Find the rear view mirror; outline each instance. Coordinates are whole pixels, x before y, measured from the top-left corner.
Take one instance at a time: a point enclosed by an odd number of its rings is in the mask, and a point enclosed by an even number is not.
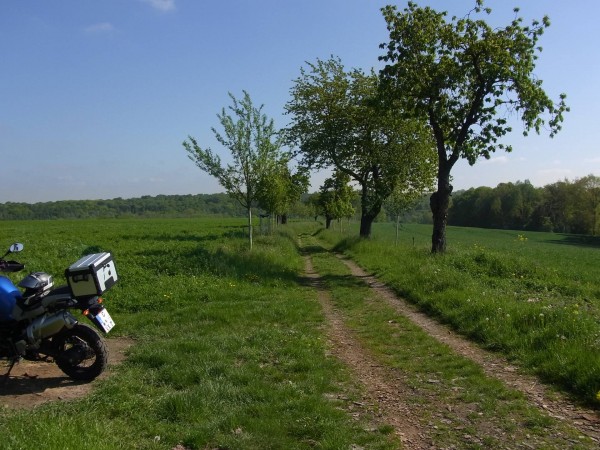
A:
[[[8,253],[15,253],[20,252],[23,250],[24,246],[22,243],[13,243],[9,248]]]

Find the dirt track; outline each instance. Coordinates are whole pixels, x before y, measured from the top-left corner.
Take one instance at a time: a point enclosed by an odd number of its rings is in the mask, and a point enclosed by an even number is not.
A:
[[[402,375],[378,363],[344,325],[340,313],[336,311],[325,287],[314,269],[309,255],[305,255],[305,274],[319,293],[319,299],[328,322],[328,335],[332,353],[349,367],[365,390],[364,410],[376,411],[380,422],[391,425],[406,449],[434,449],[430,428],[419,422],[420,413],[414,402],[407,401],[414,392],[402,381]],[[519,373],[518,369],[496,354],[489,353],[418,311],[373,276],[369,275],[352,261],[341,255],[337,255],[349,268],[353,276],[361,279],[377,294],[377,298],[384,301],[436,339],[450,347],[454,352],[473,361],[482,367],[487,376],[500,380],[508,387],[522,392],[530,402],[551,416],[570,425],[596,442],[600,442],[600,415],[597,411],[586,409],[576,405],[565,397],[550,391],[535,378]],[[531,443],[515,444],[515,448],[539,448]],[[440,403],[436,408],[441,411],[453,406]],[[436,398],[428,398],[428,402],[436,402]],[[505,438],[510,444],[510,435]],[[491,422],[490,427],[496,427]]]

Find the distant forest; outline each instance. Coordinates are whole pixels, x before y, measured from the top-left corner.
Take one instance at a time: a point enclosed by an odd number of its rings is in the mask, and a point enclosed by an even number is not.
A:
[[[600,234],[600,177],[590,175],[573,181],[566,180],[537,188],[528,181],[512,183],[502,183],[495,187],[481,187],[458,191],[453,194],[448,220],[449,225],[472,227],[559,232],[593,235]],[[0,220],[71,219],[99,218],[158,217],[189,217],[210,215],[243,217],[245,212],[236,201],[224,193],[212,194],[144,196],[140,198],[101,200],[71,200],[30,204],[9,202],[0,204]],[[429,208],[429,195],[424,195],[418,203],[402,215],[402,222],[431,223],[431,212]],[[312,194],[303,196],[290,212],[290,217],[313,218],[317,215],[310,200]],[[359,202],[355,201],[355,216],[360,217]],[[383,213],[377,220],[396,220]]]
[[[600,232],[600,177],[590,175],[571,182],[567,180],[558,182],[539,188],[533,187],[529,182],[503,183],[494,188],[482,187],[467,190],[454,195],[449,213],[449,224],[460,226],[569,233],[579,234],[596,235]]]
[[[565,180],[537,188],[528,181],[512,183],[502,183],[495,187],[479,187],[455,192],[452,196],[448,217],[448,225],[472,227],[554,232],[595,235],[600,234],[600,177],[590,175],[573,181]],[[425,195],[413,208],[405,212],[400,219],[404,222],[431,223],[431,213],[429,207],[429,196]]]
[[[103,218],[154,217],[184,217],[210,215],[231,216],[244,216],[245,212],[234,199],[223,193],[218,194],[172,195],[144,196],[140,198],[123,199],[119,198],[108,200],[71,200],[30,204],[9,202],[0,205],[0,220],[73,219]]]

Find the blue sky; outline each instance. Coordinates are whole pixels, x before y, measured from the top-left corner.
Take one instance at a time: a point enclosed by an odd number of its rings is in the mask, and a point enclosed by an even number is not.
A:
[[[283,111],[293,82],[306,62],[338,55],[347,67],[378,68],[379,44],[387,40],[387,30],[379,9],[389,3],[404,7],[404,2],[367,0],[0,0],[0,168],[0,201],[33,202],[78,199],[130,198],[145,195],[212,193],[223,189],[189,160],[181,144],[189,135],[225,156],[229,153],[217,144],[210,129],[219,126],[216,114],[230,103],[228,92],[240,98],[244,89],[281,128],[287,124]],[[599,127],[600,33],[596,18],[600,16],[600,3],[596,0],[553,1],[547,0],[487,0],[494,13],[488,18],[494,25],[505,25],[513,17],[512,6],[519,6],[526,22],[549,15],[552,24],[540,41],[543,49],[535,72],[552,99],[565,91],[571,112],[567,114],[563,129],[553,140],[546,135],[522,138],[519,124],[505,142],[513,144],[513,153],[499,152],[472,167],[461,160],[453,170],[455,190],[527,179],[537,186],[600,172],[600,154],[595,133]],[[416,2],[462,16],[474,6],[474,0],[425,0]],[[312,189],[317,190],[324,175],[314,175]]]

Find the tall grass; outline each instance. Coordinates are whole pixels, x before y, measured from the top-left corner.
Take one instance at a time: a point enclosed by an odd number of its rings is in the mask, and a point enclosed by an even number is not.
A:
[[[575,449],[596,448],[597,444],[566,424],[552,418],[526,400],[522,394],[507,387],[497,379],[486,376],[479,365],[457,354],[406,318],[384,301],[359,278],[351,276],[348,267],[329,252],[319,251],[311,237],[304,234],[301,241],[306,245],[313,246],[313,263],[327,287],[338,315],[342,317],[346,326],[382,367],[387,369],[396,389],[401,392],[400,401],[412,409],[411,419],[419,421],[433,443],[423,448],[459,448],[470,449],[493,448],[514,448]]]
[[[55,274],[59,283],[64,281],[63,270],[86,252],[112,251],[121,281],[106,294],[106,304],[117,324],[109,338],[124,335],[136,339],[126,362],[112,370],[111,378],[96,381],[94,392],[82,400],[44,405],[33,411],[15,411],[5,408],[0,411],[1,448],[10,449],[38,448],[51,449],[171,449],[179,443],[190,449],[218,448],[229,449],[395,448],[394,439],[383,433],[370,430],[367,424],[354,421],[344,410],[352,395],[337,395],[355,389],[343,367],[326,355],[321,315],[315,292],[298,281],[303,264],[292,239],[285,235],[259,236],[253,251],[249,253],[242,220],[118,220],[34,222],[0,222],[1,246],[7,247],[13,240],[25,243],[25,251],[18,257],[31,270],[43,270]]]
[[[319,237],[349,254],[364,267],[375,273],[413,303],[488,348],[502,352],[522,366],[591,404],[600,405],[600,286],[598,282],[598,268],[600,264],[600,247],[597,240],[579,236],[449,227],[448,232],[449,249],[445,255],[430,255],[430,226],[404,225],[399,244],[394,246],[394,228],[388,224],[375,224],[372,239],[360,240],[353,237],[357,231],[351,229],[346,236],[334,231],[322,231]]]

